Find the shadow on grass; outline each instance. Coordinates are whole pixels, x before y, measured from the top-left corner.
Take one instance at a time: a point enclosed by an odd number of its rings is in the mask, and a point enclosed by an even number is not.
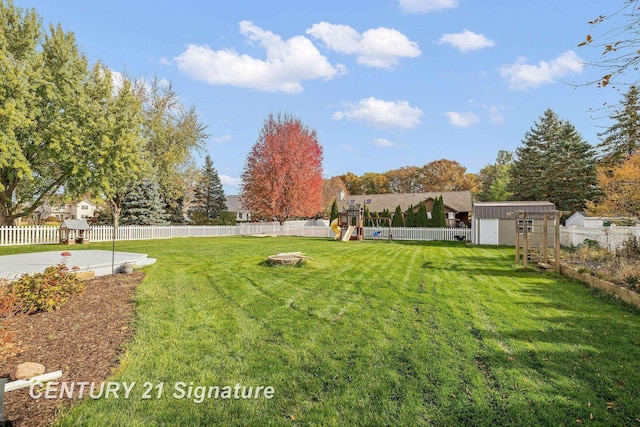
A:
[[[600,425],[636,425],[640,411],[637,385],[640,381],[640,373],[636,367],[640,354],[640,323],[637,316],[621,317],[615,308],[599,310],[596,303],[591,311],[577,310],[564,315],[537,317],[539,329],[516,328],[502,331],[483,329],[471,331],[479,346],[476,364],[493,391],[488,399],[493,409],[489,416],[495,424],[504,425],[504,415],[515,417],[507,425],[565,425],[593,421]],[[456,414],[458,422],[471,422],[487,415],[487,407],[470,402],[463,412]],[[509,342],[510,350],[496,350],[495,342]]]

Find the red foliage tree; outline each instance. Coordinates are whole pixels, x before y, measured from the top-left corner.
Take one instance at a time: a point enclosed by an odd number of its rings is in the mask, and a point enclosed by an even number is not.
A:
[[[300,120],[290,115],[279,115],[275,118],[271,113],[266,119],[257,141],[248,155],[242,175],[243,184],[241,189],[243,205],[252,212],[254,218],[275,219],[282,225],[286,219],[293,217],[313,217],[322,211],[322,170],[323,150],[318,142],[315,130],[307,128]]]

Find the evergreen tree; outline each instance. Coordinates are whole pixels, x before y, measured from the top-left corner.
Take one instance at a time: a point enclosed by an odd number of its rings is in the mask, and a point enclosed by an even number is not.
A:
[[[615,111],[610,117],[614,123],[607,130],[598,135],[602,140],[598,146],[601,150],[601,163],[606,166],[613,167],[621,164],[637,151],[640,146],[640,91],[636,85],[630,87],[628,93],[624,95],[624,99],[620,105],[621,108]]]
[[[194,190],[194,205],[192,212],[198,212],[205,222],[210,222],[217,218],[222,211],[226,211],[226,199],[220,179],[211,159],[208,154],[205,159],[205,163],[200,173],[198,181]]]
[[[338,218],[339,214],[337,202],[337,199],[334,199],[333,204],[332,202],[330,217],[330,221],[331,223],[334,219]],[[366,212],[366,208],[365,206],[365,210]]]
[[[416,227],[416,218],[415,213],[413,207],[413,205],[410,205],[407,211],[407,212],[405,220],[405,227]]]
[[[540,201],[549,201],[554,203],[559,210],[575,211],[584,209],[588,201],[596,200],[600,194],[597,188],[597,177],[595,152],[592,146],[585,142],[570,122],[560,120],[554,111],[548,109],[540,119],[526,134],[521,146],[516,149],[516,159],[510,171],[510,182],[508,188],[515,200]]]
[[[420,202],[417,213],[415,224],[416,222],[416,227],[427,227],[429,224],[429,222],[426,209],[424,202]]]
[[[391,218],[391,211],[390,213],[389,209],[385,208],[381,214],[380,217]]]
[[[163,208],[164,204],[160,195],[157,182],[151,179],[145,179],[138,182],[124,198],[122,202],[121,215],[120,223],[124,225],[164,225],[168,223],[167,219],[167,215]]]
[[[444,203],[441,195],[435,199],[433,206],[431,222],[431,226],[434,227],[442,228],[446,227],[446,217]]]
[[[398,205],[395,210],[393,217],[391,226],[394,227],[404,227],[404,222],[403,213],[400,206]]]
[[[376,227],[378,227],[380,222],[380,221],[376,219],[379,217],[379,216],[377,212],[375,212],[371,213],[371,215],[372,220],[371,221],[371,226]]]

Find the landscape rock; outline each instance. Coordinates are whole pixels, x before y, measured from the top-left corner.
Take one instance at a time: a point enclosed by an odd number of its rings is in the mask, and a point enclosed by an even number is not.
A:
[[[41,375],[45,373],[45,368],[42,364],[33,362],[25,362],[18,365],[11,371],[10,375],[13,380],[29,379],[35,376]]]

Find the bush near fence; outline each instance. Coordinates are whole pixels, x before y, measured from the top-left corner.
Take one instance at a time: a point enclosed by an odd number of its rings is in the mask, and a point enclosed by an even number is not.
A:
[[[304,221],[297,221],[281,226],[277,223],[253,223],[230,226],[119,226],[116,231],[116,240],[135,240],[162,239],[180,237],[207,237],[249,235],[274,235],[333,238],[334,234],[330,227],[326,226],[309,225]],[[55,226],[24,226],[16,227],[2,226],[0,230],[0,246],[39,244],[57,244],[59,240],[59,228]],[[395,227],[390,229],[394,240],[459,240],[454,236],[463,236],[467,240],[471,240],[471,228],[413,228]],[[111,241],[113,237],[113,226],[92,226],[90,234],[90,242],[97,242]],[[388,239],[389,227],[366,227],[364,231],[365,239],[374,239],[373,233],[379,231],[378,239]]]

